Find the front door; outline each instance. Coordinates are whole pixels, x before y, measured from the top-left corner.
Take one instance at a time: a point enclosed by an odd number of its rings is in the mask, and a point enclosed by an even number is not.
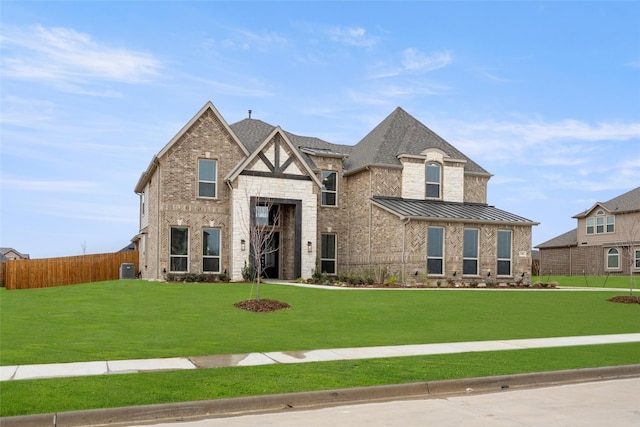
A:
[[[279,265],[280,243],[280,232],[274,232],[266,243],[265,248],[263,255],[264,259],[264,277],[270,279],[275,279],[279,278]]]

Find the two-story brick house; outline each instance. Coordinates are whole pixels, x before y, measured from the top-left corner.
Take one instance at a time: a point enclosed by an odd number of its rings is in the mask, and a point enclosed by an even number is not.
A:
[[[565,275],[601,275],[608,274],[619,275],[640,274],[640,186],[605,202],[597,202],[590,208],[573,216],[578,224],[576,228],[536,246],[540,251],[540,266],[542,274]]]
[[[243,267],[250,261],[250,225],[260,221],[268,224],[277,215],[266,273],[271,278],[292,279],[311,276],[316,269],[331,274],[346,273],[371,268],[386,267],[403,282],[412,276],[427,274],[435,279],[511,281],[530,277],[531,255],[531,229],[535,222],[487,205],[487,183],[492,175],[399,107],[355,145],[351,146],[333,144],[314,137],[299,136],[251,117],[229,125],[209,101],[152,160],[134,188],[140,199],[140,232],[135,238],[140,254],[141,278],[161,279],[168,273],[226,273],[234,280],[241,280]]]

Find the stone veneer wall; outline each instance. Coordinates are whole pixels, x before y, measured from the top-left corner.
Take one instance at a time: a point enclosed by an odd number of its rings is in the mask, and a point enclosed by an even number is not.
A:
[[[310,277],[314,271],[317,249],[317,245],[312,245],[312,252],[308,252],[306,248],[306,241],[317,242],[318,186],[310,180],[284,179],[240,175],[236,180],[232,194],[233,228],[231,232],[231,252],[233,256],[231,263],[230,276],[234,281],[243,279],[241,269],[249,258],[249,251],[250,197],[278,198],[301,201],[302,216],[301,231],[301,277]],[[247,246],[245,251],[241,251],[241,240],[245,240]],[[293,272],[287,270],[288,277],[292,277]],[[281,237],[287,237],[286,233]]]

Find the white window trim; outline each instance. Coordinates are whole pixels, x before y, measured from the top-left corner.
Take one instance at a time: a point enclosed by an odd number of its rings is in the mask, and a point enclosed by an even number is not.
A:
[[[605,264],[606,270],[613,271],[617,271],[621,270],[621,263],[620,250],[617,248],[608,248],[605,253]],[[615,267],[610,267],[609,264],[609,258],[614,256],[617,260],[617,266]],[[616,250],[616,254],[610,254],[611,250]]]

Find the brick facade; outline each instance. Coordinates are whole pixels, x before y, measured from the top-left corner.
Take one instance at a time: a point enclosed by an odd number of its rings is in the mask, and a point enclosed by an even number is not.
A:
[[[256,200],[273,200],[280,206],[278,276],[289,280],[310,276],[318,268],[323,234],[335,234],[337,242],[337,274],[371,269],[386,269],[402,281],[409,281],[411,276],[426,274],[427,226],[437,226],[445,228],[445,272],[439,279],[453,278],[455,271],[458,280],[479,280],[496,269],[497,230],[508,229],[512,231],[512,274],[501,279],[507,281],[530,275],[531,257],[531,222],[521,225],[507,225],[428,219],[407,219],[372,204],[372,197],[381,196],[421,200],[425,195],[425,162],[433,160],[442,163],[442,194],[445,201],[486,203],[486,187],[490,174],[465,172],[466,160],[446,158],[440,149],[426,150],[424,154],[399,157],[399,165],[371,165],[351,171],[344,169],[345,155],[319,150],[306,152],[312,162],[306,161],[289,135],[275,127],[264,141],[250,141],[246,147],[209,102],[153,160],[135,188],[144,200],[144,213],[141,207],[139,243],[141,275],[147,279],[163,279],[170,270],[170,227],[186,227],[189,231],[187,272],[202,273],[203,227],[220,229],[220,273],[226,273],[233,280],[241,280],[243,266],[250,261],[250,222]],[[472,277],[462,277],[463,230],[466,226],[480,230],[479,275]],[[216,198],[198,197],[198,159],[217,160]],[[322,207],[322,171],[335,171],[337,175],[337,205]]]

